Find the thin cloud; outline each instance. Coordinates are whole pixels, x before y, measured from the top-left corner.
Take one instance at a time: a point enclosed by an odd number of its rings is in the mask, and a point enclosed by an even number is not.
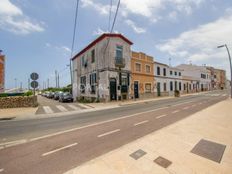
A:
[[[24,15],[22,10],[18,7],[12,3],[8,0],[1,0],[0,3],[0,28],[3,30],[9,31],[16,34],[24,34],[22,35],[29,34],[35,32],[42,32],[45,30],[42,26],[41,23],[36,22],[32,22],[32,21],[28,16]]]
[[[135,32],[138,34],[145,33],[146,31],[146,29],[141,27],[138,27],[133,21],[128,19],[128,20],[125,21],[127,25],[131,27],[134,31]]]

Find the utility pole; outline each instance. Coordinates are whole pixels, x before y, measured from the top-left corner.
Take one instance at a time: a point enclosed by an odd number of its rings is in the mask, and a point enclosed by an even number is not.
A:
[[[47,80],[47,88],[49,88],[49,77]]]
[[[58,88],[60,88],[59,79],[60,81],[59,77],[59,73],[58,72],[57,81]]]
[[[30,90],[30,78],[28,78],[28,90]]]
[[[15,89],[17,89],[17,78],[13,79],[15,80]]]
[[[55,77],[56,89],[58,86],[58,81],[57,74],[57,70],[55,70]]]

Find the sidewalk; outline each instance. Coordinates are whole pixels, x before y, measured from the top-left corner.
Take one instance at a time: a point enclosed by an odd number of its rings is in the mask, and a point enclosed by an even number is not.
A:
[[[0,119],[6,118],[7,119],[17,117],[22,117],[35,115],[35,113],[38,108],[37,107],[35,108],[14,108],[4,109],[0,109]]]
[[[228,99],[195,114],[187,118],[162,129],[137,140],[121,147],[86,163],[65,173],[66,174],[84,174],[88,173],[103,174],[152,174],[150,173],[160,174],[232,174],[232,168],[232,111],[232,100]],[[218,143],[226,146],[224,153],[221,151],[222,158],[220,158],[220,148],[207,146],[201,146],[200,150],[204,151],[206,155],[208,155],[214,158],[219,154],[219,162],[213,161],[195,154],[191,152],[195,145],[202,139]],[[160,156],[169,160],[172,163],[166,168],[162,167],[154,162],[155,159]],[[130,155],[140,149],[146,153],[143,157],[141,152],[136,154],[139,159],[135,160]],[[163,161],[159,161],[163,164],[168,164]],[[211,153],[205,151],[206,150],[211,150]],[[197,153],[200,153],[199,148]],[[217,153],[215,153],[217,148],[218,149]]]

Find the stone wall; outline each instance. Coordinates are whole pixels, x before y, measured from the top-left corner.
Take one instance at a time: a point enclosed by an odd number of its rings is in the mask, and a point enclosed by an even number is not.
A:
[[[32,96],[18,96],[16,97],[0,97],[0,109],[7,108],[12,108],[29,107],[34,107],[38,106],[37,97],[36,95],[35,98]]]

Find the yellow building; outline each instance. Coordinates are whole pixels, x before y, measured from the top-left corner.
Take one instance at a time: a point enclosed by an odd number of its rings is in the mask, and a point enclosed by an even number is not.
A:
[[[131,63],[131,92],[132,98],[149,98],[154,97],[154,72],[153,61],[153,57],[152,57],[140,52],[132,52]]]

